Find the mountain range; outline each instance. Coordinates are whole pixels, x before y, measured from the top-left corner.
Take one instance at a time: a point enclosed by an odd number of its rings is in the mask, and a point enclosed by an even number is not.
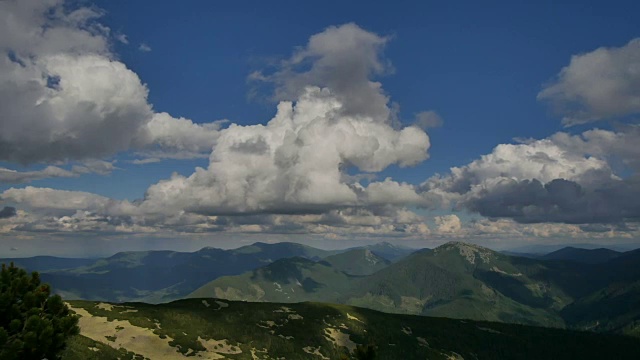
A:
[[[628,334],[637,334],[640,329],[640,306],[638,293],[640,277],[640,270],[624,270],[640,264],[640,250],[624,253],[608,261],[593,262],[593,257],[588,261],[575,261],[572,251],[566,251],[570,260],[549,260],[510,256],[478,246],[452,241],[433,250],[420,250],[394,263],[380,262],[378,266],[386,265],[377,271],[373,269],[373,262],[368,262],[362,250],[352,250],[317,262],[300,258],[283,259],[240,275],[220,277],[194,291],[189,297],[212,297],[248,301],[281,302],[321,301],[360,306],[387,312],[493,321],[555,327],[612,331]],[[363,271],[349,273],[343,264],[350,264],[350,268],[371,269],[370,275]],[[339,262],[332,261],[337,257],[351,259]]]
[[[640,250],[621,252],[599,249],[567,248],[533,258],[509,255],[478,246],[459,242],[451,242],[434,249],[408,249],[385,243],[357,248],[327,251],[295,243],[258,243],[231,250],[206,248],[190,253],[169,251],[123,252],[104,259],[69,259],[42,257],[13,260],[30,270],[40,271],[42,280],[51,284],[54,290],[68,300],[77,299],[118,302],[134,301],[153,303],[162,303],[184,298],[212,298],[260,302],[292,303],[309,301],[333,303],[364,307],[389,313],[409,314],[611,332],[640,336]]]
[[[13,263],[30,271],[40,271],[42,280],[51,284],[57,293],[68,299],[81,299],[122,302],[127,301],[141,301],[154,303],[171,301],[185,296],[212,280],[225,275],[237,275],[271,263],[280,259],[298,257],[315,261],[350,250],[323,250],[296,243],[258,243],[229,250],[207,247],[195,252],[153,251],[144,251],[122,252],[106,258],[96,259],[83,259],[61,258],[41,256],[29,258],[14,258],[0,259],[0,263]],[[399,259],[415,250],[386,243],[381,243],[359,248],[380,254],[385,257],[385,262]]]

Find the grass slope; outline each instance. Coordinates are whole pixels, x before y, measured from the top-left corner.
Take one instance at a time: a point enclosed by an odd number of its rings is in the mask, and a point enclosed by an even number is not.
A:
[[[633,338],[500,323],[480,322],[384,313],[350,306],[315,303],[286,304],[231,302],[208,298],[183,300],[157,305],[140,303],[108,304],[85,301],[70,301],[71,307],[80,314],[81,336],[74,338],[63,355],[63,360],[106,359],[180,359],[189,358],[220,359],[338,359],[353,352],[354,347],[360,344],[376,344],[378,351],[378,359],[585,359],[631,359],[640,357],[640,340]]]
[[[370,275],[390,265],[391,261],[384,258],[378,255],[371,250],[362,248],[363,249],[354,249],[343,253],[330,256],[323,259],[333,267],[350,275],[362,276],[365,275]]]
[[[326,261],[315,262],[306,258],[295,257],[297,258],[282,259],[266,266],[244,274],[235,276],[223,277],[210,282],[190,294],[189,297],[216,297],[234,300],[276,302],[326,301],[330,303],[349,290],[353,277],[333,267]]]
[[[285,259],[243,275],[219,278],[198,289],[190,297],[218,297],[237,300],[276,302],[323,301],[355,305],[387,312],[441,316],[560,327],[565,325],[557,311],[572,301],[572,297],[556,282],[574,284],[573,279],[549,279],[547,275],[564,269],[565,263],[553,263],[554,268],[549,268],[541,261],[510,257],[481,247],[460,243],[450,243],[433,250],[418,251],[393,264],[387,264],[379,270],[368,276],[349,276],[344,272],[349,271],[358,274],[367,274],[366,250],[356,250],[327,258],[320,262]],[[569,264],[580,269],[581,264]]]

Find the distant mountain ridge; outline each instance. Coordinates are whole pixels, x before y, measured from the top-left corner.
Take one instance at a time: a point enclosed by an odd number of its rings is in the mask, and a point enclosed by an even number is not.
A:
[[[67,269],[90,265],[98,259],[78,258],[67,258],[48,256],[34,256],[36,257],[20,258],[8,258],[0,259],[0,263],[8,264],[12,262],[17,266],[25,269],[29,271],[43,271]]]
[[[390,265],[392,261],[379,255],[374,251],[367,248],[357,248],[338,254],[329,256],[323,260],[325,261],[335,268],[349,275],[354,275],[359,276],[366,275],[370,275]]]
[[[297,256],[316,260],[337,253],[333,251],[327,251],[296,243],[278,243],[272,244],[257,243],[240,248],[227,250],[208,247],[191,253],[185,252],[166,251],[122,252],[104,259],[94,260],[91,264],[70,269],[43,271],[41,275],[43,281],[50,283],[57,292],[69,299],[83,299],[109,301],[142,301],[155,303],[175,300],[188,294],[212,279],[222,276],[239,274],[265,265],[285,257]]]
[[[432,250],[420,250],[367,276],[349,276],[328,261],[302,263],[289,259],[280,260],[277,270],[271,265],[246,274],[214,280],[196,291],[190,297],[221,297],[234,300],[277,302],[299,302],[317,298],[326,301],[365,307],[388,312],[507,322],[547,326],[587,329],[597,323],[604,324],[607,319],[590,317],[590,307],[605,309],[612,303],[592,295],[614,284],[640,284],[640,272],[622,272],[633,264],[640,269],[640,252],[626,253],[607,262],[594,264],[572,261],[533,259],[505,255],[480,246],[459,242],[450,242]],[[628,291],[620,294],[619,301],[628,305],[620,307],[615,317],[620,324],[614,329],[631,334],[639,328],[635,322],[640,319],[633,311],[640,310],[640,304],[633,303],[633,296],[640,287],[629,286]],[[278,278],[269,278],[264,275],[277,271]],[[601,330],[609,330],[611,326],[594,326]],[[306,282],[315,285],[307,288],[301,285]]]
[[[184,297],[206,283],[221,276],[238,275],[284,258],[300,257],[316,261],[351,250],[324,250],[297,243],[282,242],[276,243],[256,243],[229,250],[207,247],[194,252],[179,252],[166,250],[121,252],[103,259],[70,259],[42,256],[29,258],[7,259],[0,259],[0,263],[14,261],[17,265],[32,271],[39,271],[43,280],[51,284],[55,290],[66,298],[111,301],[144,301],[153,303],[170,301]],[[392,259],[397,259],[411,250],[384,243],[369,246]]]
[[[390,261],[394,262],[420,249],[411,248],[392,244],[388,242],[382,242],[375,244],[352,248],[350,249],[364,249],[369,250],[375,254]]]
[[[565,260],[593,264],[606,262],[622,255],[624,253],[605,248],[587,249],[572,247],[566,247],[540,257],[541,259],[550,260]]]
[[[86,299],[120,302],[124,301],[165,302],[186,297],[209,297],[268,302],[324,301],[365,307],[387,312],[506,322],[601,331],[611,331],[640,336],[640,250],[621,253],[597,249],[591,250],[566,248],[548,255],[551,259],[512,256],[479,246],[460,242],[450,242],[434,249],[413,250],[385,243],[343,250],[323,250],[296,243],[257,243],[230,250],[206,248],[190,253],[169,251],[123,252],[104,259],[64,259],[47,257],[18,259],[30,264],[28,270],[41,270],[41,278],[67,299]],[[81,266],[69,267],[72,261]]]

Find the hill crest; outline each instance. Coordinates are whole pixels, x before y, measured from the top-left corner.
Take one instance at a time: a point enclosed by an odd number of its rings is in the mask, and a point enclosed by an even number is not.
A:
[[[458,241],[450,241],[434,249],[432,253],[436,256],[443,253],[454,252],[458,252],[460,256],[464,257],[469,263],[475,265],[477,260],[481,261],[488,264],[491,258],[495,253],[493,250],[474,244]]]

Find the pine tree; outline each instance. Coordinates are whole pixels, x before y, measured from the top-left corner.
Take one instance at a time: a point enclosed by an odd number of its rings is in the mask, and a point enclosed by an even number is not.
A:
[[[51,295],[51,290],[49,284],[41,284],[39,273],[33,272],[30,276],[26,271],[15,266],[12,262],[8,267],[3,263],[0,275],[0,360],[24,360],[59,359],[59,355],[64,348],[69,337],[79,333],[78,322],[78,317],[72,314],[59,295]]]

